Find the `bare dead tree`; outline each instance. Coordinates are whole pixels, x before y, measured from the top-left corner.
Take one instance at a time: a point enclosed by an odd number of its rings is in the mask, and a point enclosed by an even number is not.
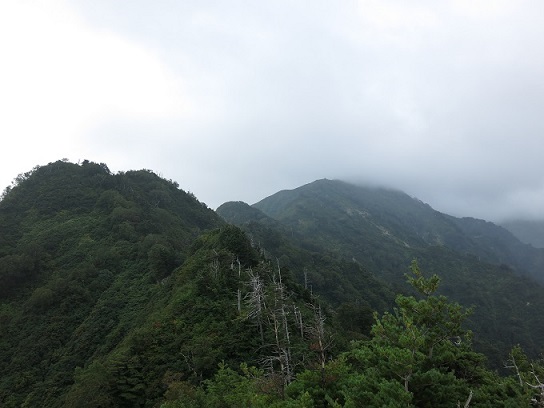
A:
[[[323,387],[325,384],[325,367],[329,351],[333,343],[333,340],[331,335],[327,333],[325,323],[326,318],[320,305],[316,302],[308,305],[313,312],[313,318],[310,325],[306,326],[306,331],[311,342],[310,345],[310,349],[316,353],[317,359],[321,374],[321,380]]]
[[[209,265],[211,277],[215,280],[219,277],[220,269],[220,265],[218,260],[216,259],[214,259]]]
[[[534,379],[532,383],[526,382],[527,385],[538,392],[537,395],[532,398],[531,401],[532,404],[537,407],[544,407],[544,385],[537,374],[533,364],[531,362],[531,368],[530,373]]]
[[[518,379],[519,384],[522,388],[524,385],[523,380],[520,371],[516,358],[513,352],[510,353],[510,358],[505,365],[505,368],[515,370],[515,373]]]
[[[324,369],[326,361],[326,352],[331,343],[326,339],[325,326],[325,319],[320,305],[312,305],[313,313],[313,323],[308,329],[311,337],[314,341],[313,345],[315,350],[318,354],[318,361],[321,369]]]
[[[520,387],[524,388],[527,387],[536,391],[536,395],[533,396],[530,401],[533,406],[540,407],[544,407],[544,384],[541,380],[533,363],[530,364],[530,370],[528,367],[529,365],[527,361],[524,361],[523,354],[518,355],[521,361],[516,358],[516,348],[510,352],[509,358],[504,366],[509,369],[513,369],[518,380]],[[527,379],[527,377],[532,378],[532,381]]]
[[[300,331],[301,340],[302,339],[304,339],[304,324],[302,314],[300,308],[298,308],[294,303],[293,306],[293,313],[295,318],[295,322]]]
[[[277,264],[277,275],[273,274],[274,306],[271,315],[272,321],[272,325],[276,342],[275,352],[278,358],[285,385],[289,384],[293,378],[293,374],[291,356],[291,341],[288,320],[287,295],[284,285],[282,281],[281,270],[278,259]]]
[[[252,269],[248,269],[247,272],[249,276],[249,283],[250,289],[246,296],[246,301],[249,307],[247,317],[256,321],[258,326],[261,340],[261,345],[264,346],[265,342],[264,336],[263,319],[264,312],[266,308],[265,297],[265,284],[259,274],[254,273]]]
[[[471,400],[473,395],[473,391],[471,390],[470,389],[469,395],[466,400],[464,406],[463,404],[463,408],[469,408]],[[458,400],[457,407],[460,408],[461,408],[460,402]]]
[[[236,261],[237,261],[238,269],[238,280],[237,299],[237,306],[238,314],[241,315],[241,300],[242,298],[240,285],[241,275],[241,264],[239,260],[239,258],[237,258]]]

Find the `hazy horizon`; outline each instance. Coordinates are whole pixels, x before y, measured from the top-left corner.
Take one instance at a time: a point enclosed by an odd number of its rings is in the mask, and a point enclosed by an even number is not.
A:
[[[442,212],[457,216],[470,216],[497,222],[513,218],[544,220],[544,173],[540,159],[544,148],[544,78],[544,2],[464,0],[402,2],[398,0],[244,2],[190,1],[176,2],[51,0],[47,2],[6,0],[0,4],[0,50],[4,59],[0,69],[0,129],[4,145],[0,162],[0,188],[7,186],[19,174],[65,157],[74,162],[86,159],[107,164],[113,172],[146,168],[175,181],[211,207],[235,200],[253,203],[282,189],[291,189],[321,178],[371,183],[404,191]]]

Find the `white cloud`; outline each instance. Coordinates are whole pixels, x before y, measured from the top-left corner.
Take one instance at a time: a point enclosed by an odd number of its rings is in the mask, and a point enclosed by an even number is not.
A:
[[[4,103],[3,110],[12,113],[0,130],[9,129],[20,139],[43,135],[25,147],[39,144],[52,160],[65,156],[106,162],[112,169],[151,168],[175,180],[214,207],[227,200],[256,201],[273,192],[324,177],[359,179],[401,188],[443,211],[482,217],[509,212],[537,213],[542,177],[544,87],[541,76],[544,69],[544,3],[532,1],[436,0],[359,0],[350,2],[290,0],[259,2],[193,0],[164,2],[105,0],[35,3],[6,2],[20,17],[11,19],[0,9],[1,31],[21,41],[1,44],[5,54],[24,63],[11,64],[14,81],[0,80],[17,104]],[[27,161],[21,172],[45,160],[20,154]]]
[[[161,118],[182,117],[190,111],[190,105],[183,97],[182,83],[152,52],[110,31],[94,29],[84,23],[65,1],[7,1],[0,2],[0,53],[2,60],[0,67],[0,132],[3,136],[2,173],[2,184],[7,185],[15,175],[12,170],[25,171],[36,165],[65,156],[77,160],[83,134],[98,121],[107,120],[112,117],[137,118]]]

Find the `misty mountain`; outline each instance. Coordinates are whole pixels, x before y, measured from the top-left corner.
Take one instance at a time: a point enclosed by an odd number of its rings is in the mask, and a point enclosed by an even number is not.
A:
[[[195,387],[212,377],[220,364],[260,366],[260,361],[277,352],[278,337],[266,326],[249,317],[251,310],[247,300],[254,279],[262,293],[258,299],[272,304],[275,291],[283,291],[281,307],[297,311],[298,320],[309,318],[317,306],[324,317],[330,315],[308,291],[294,283],[287,269],[282,270],[279,284],[277,264],[262,257],[239,228],[227,224],[214,212],[170,180],[165,180],[148,170],[112,174],[106,165],[84,161],[81,165],[60,161],[31,170],[17,178],[15,185],[5,191],[0,206],[0,399],[1,407],[39,406],[44,407],[150,407],[159,405],[169,387]],[[313,361],[309,339],[303,339],[298,329],[288,336],[293,349],[289,356],[295,361]],[[364,330],[368,331],[373,309],[365,311]]]
[[[541,294],[543,277],[541,271],[542,251],[522,243],[505,229],[485,221],[471,218],[456,218],[436,211],[426,204],[402,192],[379,188],[358,186],[339,181],[319,180],[293,190],[281,191],[251,206],[262,214],[249,209],[247,205],[227,203],[216,210],[228,221],[245,220],[239,224],[256,240],[265,239],[259,228],[259,220],[265,220],[269,228],[273,229],[270,217],[280,223],[282,234],[286,233],[292,245],[310,251],[336,254],[346,260],[360,265],[379,279],[398,289],[402,284],[407,266],[412,259],[417,259],[425,270],[439,275],[443,279],[442,292],[464,305],[475,305],[475,311],[470,323],[477,334],[475,340],[499,366],[502,353],[516,343],[523,343],[534,352],[539,353],[544,340],[544,325],[537,317],[531,318],[533,307],[544,308]],[[235,207],[241,212],[234,217]],[[530,333],[527,337],[520,333]]]
[[[276,260],[283,267],[287,267],[300,284],[321,296],[334,306],[339,307],[356,304],[375,310],[384,311],[392,305],[395,291],[403,291],[401,287],[386,282],[369,271],[361,264],[342,257],[328,247],[322,247],[287,225],[266,215],[261,211],[242,202],[228,202],[219,207],[217,211],[220,215],[234,224],[244,227],[249,239],[268,257]]]
[[[0,210],[0,406],[4,407],[151,407],[326,406],[365,400],[392,375],[388,364],[406,353],[394,339],[406,324],[417,323],[421,347],[409,392],[401,383],[392,383],[377,400],[390,400],[400,393],[419,407],[441,398],[448,407],[475,389],[474,402],[491,400],[528,401],[533,393],[531,388],[513,388],[515,377],[499,377],[487,368],[484,356],[472,349],[472,340],[493,367],[499,368],[514,344],[520,344],[529,356],[536,356],[544,342],[542,287],[516,265],[510,234],[482,221],[449,217],[398,191],[368,189],[326,179],[269,197],[252,207],[242,202],[225,203],[216,213],[171,180],[165,180],[148,169],[113,174],[104,163],[57,161],[20,175],[2,195]],[[439,296],[418,293],[417,285],[407,285],[405,273],[414,258],[418,258],[426,274],[438,273],[442,279]],[[465,333],[460,325],[462,306],[449,302],[449,297],[476,310],[467,323],[475,334]],[[390,340],[375,335],[379,315]],[[419,310],[409,304],[427,307],[427,316],[408,316]],[[426,383],[429,377],[441,379],[431,393]],[[434,285],[434,277],[418,279],[419,285]],[[463,335],[463,342],[452,342],[450,337]],[[363,377],[368,385],[353,388]],[[408,314],[392,312],[395,304]],[[361,390],[364,395],[352,395],[353,390]]]
[[[296,282],[285,261],[267,257],[239,228],[226,224],[218,215],[172,181],[163,179],[147,169],[112,174],[106,165],[85,161],[80,164],[58,161],[20,175],[12,186],[5,191],[0,204],[0,406],[81,407],[154,407],[165,398],[177,399],[177,389],[193,389],[213,377],[220,364],[259,366],[278,354],[285,340],[266,323],[280,319],[289,329],[290,356],[299,371],[316,363],[312,336],[304,333],[317,310],[325,322],[320,328],[336,332],[335,346],[327,349],[331,356],[346,347],[349,340],[362,338],[369,333],[373,312],[390,309],[394,295],[388,287],[358,265],[332,257],[293,250],[289,255],[300,265],[318,264],[326,272],[321,285],[315,282],[313,291],[322,286],[332,288],[331,297],[338,301],[334,310],[309,290]],[[271,306],[265,318],[260,316],[249,301],[252,291],[259,289],[259,302]],[[269,234],[269,242],[283,240],[280,232]],[[362,292],[366,300],[357,303],[348,301]],[[280,317],[279,310],[290,310]],[[253,208],[253,215],[263,213]]]
[[[523,243],[532,245],[536,248],[544,248],[544,221],[528,220],[511,220],[500,223],[502,226],[513,234]]]
[[[59,161],[32,170],[18,177],[15,185],[6,190],[0,203],[0,329],[0,405],[5,408],[25,405],[46,407],[93,406],[139,406],[135,402],[144,399],[151,401],[162,395],[160,380],[167,370],[183,371],[186,364],[170,357],[183,347],[206,349],[193,343],[210,338],[208,331],[195,329],[173,338],[167,338],[175,328],[174,317],[187,324],[189,314],[207,313],[215,319],[229,320],[231,309],[222,306],[223,313],[210,311],[217,305],[197,301],[198,296],[192,296],[199,279],[186,279],[202,261],[207,266],[207,253],[213,250],[192,247],[203,233],[226,225],[217,215],[171,181],[164,180],[148,170],[112,174],[106,165],[84,161],[81,165]],[[210,341],[218,356],[236,355],[220,345]],[[215,370],[217,363],[213,359],[200,365],[199,372]],[[244,332],[244,327],[232,325],[233,330]],[[213,248],[219,255],[225,244]],[[191,264],[182,271],[178,269],[185,263]],[[200,312],[192,311],[198,305]]]
[[[544,283],[544,251],[523,243],[507,230],[490,222],[473,218],[458,218],[438,212],[419,200],[399,191],[378,188],[362,187],[338,181],[320,180],[294,190],[280,192],[264,199],[253,206],[265,214],[301,231],[322,237],[322,242],[329,244],[336,241],[339,247],[347,247],[346,255],[368,257],[368,250],[376,237],[381,237],[384,241],[397,244],[411,252],[434,246],[448,248],[463,254],[476,256],[480,259],[491,263],[507,265],[522,275],[528,275]],[[348,234],[349,230],[364,231],[362,236]],[[334,229],[340,226],[346,232],[340,235]]]

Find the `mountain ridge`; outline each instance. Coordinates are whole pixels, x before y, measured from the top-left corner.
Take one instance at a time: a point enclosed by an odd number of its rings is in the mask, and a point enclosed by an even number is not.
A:
[[[399,190],[376,187],[365,187],[337,180],[321,179],[292,190],[283,190],[252,205],[274,219],[280,212],[277,207],[281,201],[284,207],[279,219],[289,220],[289,211],[296,211],[290,204],[303,195],[315,198],[326,186],[329,191],[323,191],[326,196],[319,196],[320,203],[325,205],[331,194],[345,194],[342,198],[344,207],[336,208],[352,217],[362,216],[368,218],[374,211],[377,222],[373,225],[387,235],[391,225],[400,226],[408,230],[406,235],[411,236],[411,242],[407,242],[406,237],[398,237],[404,244],[416,246],[421,244],[418,238],[426,245],[445,245],[457,251],[477,256],[498,264],[504,263],[518,269],[520,273],[529,275],[544,283],[544,252],[523,243],[508,230],[489,221],[468,217],[458,218],[435,210],[429,205]],[[349,207],[348,203],[365,208],[353,210]],[[351,196],[351,201],[345,199],[346,195]],[[390,214],[386,220],[384,212]],[[289,195],[288,201],[282,199]],[[335,215],[340,216],[338,211]]]
[[[0,202],[0,348],[0,406],[5,407],[35,406],[52,407],[152,407],[164,400],[166,391],[179,387],[194,389],[212,378],[220,364],[261,366],[265,360],[277,375],[292,379],[294,366],[298,371],[315,363],[313,336],[307,333],[316,312],[321,316],[319,330],[337,331],[335,346],[326,346],[330,355],[345,347],[350,339],[363,338],[370,330],[373,310],[387,310],[394,295],[358,266],[321,256],[317,261],[325,263],[329,279],[342,273],[352,274],[362,286],[374,287],[372,297],[357,304],[345,302],[333,312],[311,290],[294,281],[284,258],[267,258],[242,230],[223,221],[217,214],[172,181],[163,179],[148,169],[112,174],[106,165],[85,161],[79,164],[59,161],[39,166],[19,177]],[[286,331],[273,332],[280,320]],[[357,289],[342,287],[337,294],[346,291],[353,294]],[[254,293],[258,293],[257,304],[249,302]],[[278,387],[273,376],[268,382],[274,389]],[[287,361],[283,349],[291,347]]]
[[[544,221],[542,220],[538,221],[521,219],[512,219],[512,220],[500,222],[500,225],[508,230],[518,238],[518,239],[526,244],[530,244],[536,248],[544,248]]]
[[[520,242],[510,232],[487,221],[470,218],[456,218],[437,211],[428,205],[402,192],[374,187],[363,187],[336,180],[319,180],[292,190],[283,190],[254,204],[264,215],[255,214],[251,221],[237,224],[251,234],[259,236],[258,221],[272,216],[293,239],[293,245],[310,248],[315,251],[328,251],[348,261],[356,262],[375,276],[391,285],[400,285],[404,279],[404,270],[411,259],[417,259],[429,273],[437,273],[443,280],[442,292],[463,305],[476,305],[471,324],[475,333],[488,333],[504,351],[517,342],[523,343],[535,353],[541,352],[544,330],[543,323],[527,314],[528,305],[544,307],[537,294],[542,289],[541,252]],[[475,341],[500,366],[501,352],[491,350],[485,338],[476,336]],[[526,328],[522,330],[504,322],[506,316],[513,321],[522,321]],[[523,339],[517,335],[527,329],[533,333],[529,338]],[[227,221],[231,221],[221,206],[217,210]]]
[[[293,195],[288,191],[268,206],[276,211],[276,219],[243,202],[227,203],[214,212],[172,180],[165,180],[148,169],[112,174],[105,164],[58,161],[21,175],[0,200],[0,356],[0,405],[7,407],[33,406],[56,407],[108,407],[204,406],[240,406],[238,384],[253,384],[245,398],[276,402],[277,406],[293,406],[293,399],[326,403],[324,395],[329,379],[340,374],[347,388],[354,374],[339,354],[355,346],[348,359],[371,347],[379,314],[391,324],[395,296],[411,303],[417,293],[406,284],[406,272],[418,270],[412,260],[416,257],[427,272],[441,275],[440,293],[476,309],[468,324],[474,331],[474,343],[486,354],[492,367],[499,368],[514,344],[522,344],[529,356],[537,355],[544,341],[542,287],[506,264],[495,265],[444,245],[453,243],[463,248],[480,248],[470,235],[483,236],[481,247],[496,242],[498,250],[508,245],[508,236],[493,242],[493,226],[466,221],[455,221],[401,192],[373,190],[374,195],[353,193],[350,185],[329,180],[319,182]],[[462,353],[479,371],[485,357],[472,353],[468,337]],[[453,378],[458,372],[453,358],[442,378]],[[456,351],[447,338],[442,343],[443,350]],[[203,398],[207,392],[216,395],[215,403]],[[220,217],[231,218],[241,227],[230,224]],[[448,302],[445,297],[433,297],[442,304]],[[331,394],[343,401],[338,389]],[[465,381],[461,373],[455,381]],[[436,360],[425,360],[434,367]],[[227,395],[234,403],[226,404]]]

